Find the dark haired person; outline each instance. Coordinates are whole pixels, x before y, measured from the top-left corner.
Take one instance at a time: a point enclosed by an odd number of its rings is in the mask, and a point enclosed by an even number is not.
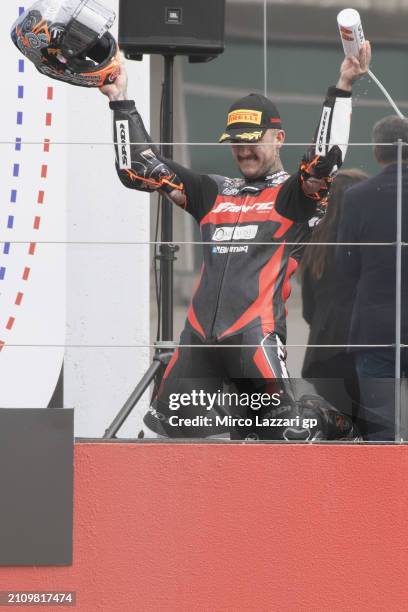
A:
[[[310,326],[310,332],[302,370],[302,378],[316,378],[315,387],[317,392],[340,411],[346,413],[352,411],[354,416],[357,412],[360,397],[353,353],[348,352],[347,347],[355,288],[355,281],[336,269],[335,261],[337,233],[340,214],[340,206],[346,190],[368,178],[367,174],[357,169],[339,170],[330,190],[327,211],[324,217],[314,230],[310,244],[306,248],[300,264],[302,291],[303,317]],[[336,384],[333,379],[339,379],[340,384]]]
[[[193,297],[179,346],[167,367],[160,390],[144,421],[150,433],[173,437],[203,437],[214,434],[208,427],[172,426],[170,421],[169,398],[175,392],[190,392],[193,379],[208,392],[215,392],[222,387],[223,382],[238,379],[253,380],[258,387],[262,380],[287,378],[284,347],[286,332],[285,302],[290,293],[289,280],[297,267],[302,243],[309,239],[311,231],[309,220],[316,215],[334,175],[343,162],[347,146],[350,125],[352,84],[367,72],[371,55],[370,44],[365,43],[358,58],[348,56],[342,63],[337,87],[330,88],[323,107],[314,145],[306,153],[297,172],[291,176],[284,171],[279,155],[285,136],[278,110],[270,100],[259,94],[251,94],[235,102],[228,111],[227,124],[219,142],[232,142],[232,154],[242,177],[233,179],[217,175],[202,175],[162,157],[153,146],[133,101],[127,100],[127,78],[124,64],[114,84],[100,88],[108,96],[113,113],[117,172],[125,187],[151,192],[159,189],[195,218],[200,227],[204,247],[201,279]],[[179,419],[195,415],[190,406],[178,411]],[[206,415],[205,406],[198,409],[198,416]]]
[[[337,268],[356,282],[356,293],[352,315],[349,342],[354,353],[361,393],[360,428],[365,440],[380,441],[393,440],[395,435],[394,390],[395,362],[396,322],[396,261],[398,158],[398,145],[388,146],[400,139],[408,144],[408,120],[390,115],[376,123],[373,130],[374,157],[382,169],[380,173],[347,191],[344,198],[338,236],[338,243],[370,243],[366,246],[337,246]],[[408,344],[408,250],[405,246],[402,251],[402,343]],[[403,196],[402,241],[408,242],[408,145],[403,146],[403,165],[402,170]],[[407,350],[401,350],[401,374],[407,374],[408,368]],[[391,243],[391,246],[381,246],[382,243]]]

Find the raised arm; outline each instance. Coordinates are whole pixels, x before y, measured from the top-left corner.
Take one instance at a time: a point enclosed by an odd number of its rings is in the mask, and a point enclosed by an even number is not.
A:
[[[122,183],[127,187],[141,191],[152,192],[158,190],[165,193],[174,203],[188,211],[198,220],[207,212],[208,203],[216,196],[217,187],[214,181],[208,176],[197,173],[171,160],[162,157],[156,147],[151,144],[151,139],[145,128],[143,121],[135,106],[134,100],[127,100],[127,75],[122,56],[118,55],[120,66],[120,72],[114,83],[100,88],[102,93],[108,97],[113,114],[113,123],[117,173]]]
[[[347,56],[342,63],[340,69],[340,77],[335,89],[330,87],[323,107],[321,116],[314,140],[315,145],[306,152],[300,167],[304,193],[309,197],[319,200],[324,196],[338,170],[344,162],[348,146],[352,109],[351,101],[352,87],[355,82],[367,73],[371,59],[371,47],[368,41],[361,47],[359,58],[352,56]],[[318,186],[317,190],[313,192],[313,186]],[[315,180],[322,180],[319,186]]]
[[[322,110],[315,136],[313,140],[314,144],[306,152],[300,164],[299,171],[288,180],[281,191],[279,201],[275,204],[278,212],[296,221],[304,221],[314,215],[318,203],[325,201],[332,182],[344,161],[348,146],[352,109],[352,103],[351,96],[353,83],[366,74],[369,68],[371,57],[371,48],[368,41],[361,47],[359,59],[353,56],[347,56],[342,63],[340,69],[340,77],[336,87],[329,88]]]
[[[151,139],[144,126],[143,121],[132,100],[124,100],[122,101],[110,101],[109,105],[113,113],[113,124],[116,159],[116,168],[121,182],[127,187],[149,192],[160,189],[169,195],[175,192],[184,192],[184,186],[182,181],[170,167],[167,163],[161,160],[157,148],[151,144]]]

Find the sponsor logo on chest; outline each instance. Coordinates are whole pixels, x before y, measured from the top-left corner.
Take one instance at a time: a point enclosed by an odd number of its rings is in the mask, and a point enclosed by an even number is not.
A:
[[[243,204],[241,205],[230,202],[220,202],[211,212],[216,214],[226,212],[241,212],[245,213],[247,212],[266,213],[272,211],[274,206],[274,202],[269,202],[249,204],[247,205]]]
[[[212,249],[212,253],[215,254],[241,253],[248,253],[248,245],[244,245],[246,246],[214,246]]]
[[[252,240],[257,235],[258,229],[258,225],[249,225],[247,226],[235,227],[230,227],[226,226],[217,228],[214,233],[212,237],[212,241],[220,242],[224,241],[243,240]]]

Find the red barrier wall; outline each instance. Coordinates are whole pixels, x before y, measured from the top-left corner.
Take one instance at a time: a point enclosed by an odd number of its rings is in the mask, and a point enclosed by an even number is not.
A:
[[[183,611],[294,611],[301,610],[406,611],[408,606],[408,547],[407,494],[408,446],[210,445],[173,445],[106,443],[97,444],[76,444],[75,458],[74,564],[65,568],[45,567],[0,568],[0,590],[77,590],[77,609],[85,612]]]

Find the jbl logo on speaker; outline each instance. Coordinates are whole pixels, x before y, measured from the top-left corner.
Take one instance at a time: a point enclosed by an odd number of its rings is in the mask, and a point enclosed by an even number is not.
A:
[[[182,9],[180,8],[166,8],[165,13],[165,23],[168,24],[178,24],[176,25],[182,24]]]

